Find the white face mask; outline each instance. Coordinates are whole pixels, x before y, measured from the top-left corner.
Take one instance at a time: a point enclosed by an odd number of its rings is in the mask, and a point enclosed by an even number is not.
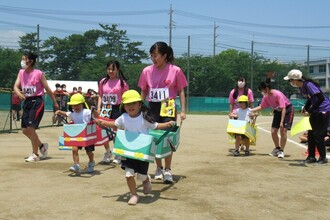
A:
[[[264,97],[266,94],[266,92],[261,92],[261,93]]]
[[[299,87],[297,85],[293,84],[293,82],[290,82],[291,86],[294,87]]]
[[[21,64],[22,69],[25,69],[27,66],[26,61],[23,61],[22,59]]]
[[[245,84],[246,83],[242,81],[238,81],[238,87],[240,88],[244,88]]]

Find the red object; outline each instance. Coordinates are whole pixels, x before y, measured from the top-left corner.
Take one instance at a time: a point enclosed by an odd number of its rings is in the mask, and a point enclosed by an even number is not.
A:
[[[319,157],[319,153],[316,147],[315,149],[315,157]],[[310,155],[308,153],[308,151],[307,149],[304,153],[305,157],[306,156]]]
[[[93,145],[96,143],[97,139],[96,124],[92,123],[87,123],[89,124],[65,124],[63,125],[64,135],[64,145],[67,146],[75,146],[84,147],[88,146]]]

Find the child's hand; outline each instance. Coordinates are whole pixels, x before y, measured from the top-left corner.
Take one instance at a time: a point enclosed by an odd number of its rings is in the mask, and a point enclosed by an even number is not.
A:
[[[165,122],[167,123],[167,127],[170,128],[175,126],[176,122],[174,121],[168,121],[170,122]]]
[[[60,114],[60,110],[56,110],[55,113],[55,115],[59,115]]]

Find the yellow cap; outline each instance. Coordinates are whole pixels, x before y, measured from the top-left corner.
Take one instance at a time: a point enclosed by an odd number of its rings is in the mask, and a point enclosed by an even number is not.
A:
[[[242,95],[238,98],[238,102],[248,102],[248,97],[246,95]]]
[[[122,96],[122,103],[125,104],[141,101],[142,101],[140,94],[135,90],[129,90],[125,92],[124,92]]]
[[[78,93],[75,94],[71,96],[73,97],[70,98],[70,102],[66,103],[69,105],[74,105],[83,104],[85,103],[85,99],[82,94]]]

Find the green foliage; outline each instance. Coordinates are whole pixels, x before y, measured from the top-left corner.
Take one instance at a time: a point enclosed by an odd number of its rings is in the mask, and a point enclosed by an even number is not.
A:
[[[0,61],[1,59],[0,66],[0,87],[3,88],[12,88],[17,76],[18,72],[20,68],[20,62],[22,54],[19,52],[15,50],[0,47]]]

